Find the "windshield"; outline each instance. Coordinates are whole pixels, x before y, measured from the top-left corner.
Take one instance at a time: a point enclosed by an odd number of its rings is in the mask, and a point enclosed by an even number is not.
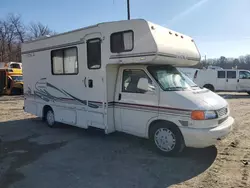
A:
[[[18,82],[22,82],[23,80],[23,76],[11,76],[13,80],[14,81]]]
[[[157,66],[148,66],[148,70],[150,73],[155,79],[164,91],[182,90],[186,89],[190,89],[194,87],[198,87],[189,77],[184,74],[183,74],[176,69],[175,67],[168,65],[163,65],[165,66],[160,65]]]

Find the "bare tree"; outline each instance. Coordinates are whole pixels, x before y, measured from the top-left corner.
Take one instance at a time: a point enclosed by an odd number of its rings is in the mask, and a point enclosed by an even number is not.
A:
[[[6,56],[6,49],[7,33],[7,23],[5,21],[1,21],[0,19],[0,60],[1,62],[5,60]]]
[[[0,62],[7,61],[21,61],[21,45],[25,40],[29,40],[41,37],[42,36],[55,34],[55,32],[50,29],[47,25],[43,25],[43,24],[39,22],[37,23],[32,23],[28,26],[25,26],[22,21],[21,16],[22,15],[16,14],[11,14],[13,13],[6,15],[6,18],[0,19]]]
[[[50,29],[49,28],[47,25],[43,25],[42,23],[38,22],[36,23],[31,23],[29,27],[29,38],[32,39],[38,38],[44,36],[49,35],[53,35],[56,33]]]
[[[9,14],[8,19],[8,21],[12,24],[15,29],[15,35],[20,42],[23,43],[25,39],[26,31],[26,29],[23,23],[22,24],[21,15],[19,15]]]

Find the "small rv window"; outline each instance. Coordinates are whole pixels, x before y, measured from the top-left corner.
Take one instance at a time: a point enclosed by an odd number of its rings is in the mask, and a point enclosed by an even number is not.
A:
[[[216,77],[221,78],[225,78],[225,71],[218,71],[218,76]]]
[[[236,71],[227,71],[227,78],[234,79],[232,78],[236,78]]]
[[[111,48],[111,52],[114,53],[118,53],[122,52],[131,51],[133,49],[134,43],[134,35],[133,31],[123,31],[125,32],[121,32],[113,33],[110,38]]]
[[[78,63],[77,52],[77,48],[75,47],[70,47],[72,48],[68,48],[56,50],[51,51],[52,67],[52,74],[57,75],[67,75],[78,74]]]
[[[61,50],[54,50],[56,51],[52,51],[51,56],[52,54],[52,67],[53,65],[52,69],[53,74],[63,74],[64,70],[63,72],[63,51]]]
[[[88,69],[100,69],[101,67],[101,40],[99,39],[91,39],[87,41],[87,59]]]
[[[77,53],[76,48],[69,48],[64,51],[64,68],[65,74],[74,74],[78,72],[77,61]]]

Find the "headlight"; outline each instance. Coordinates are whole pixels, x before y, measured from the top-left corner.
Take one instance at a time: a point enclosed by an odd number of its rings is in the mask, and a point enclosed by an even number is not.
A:
[[[213,119],[217,118],[217,115],[215,111],[192,111],[191,118],[194,120],[204,120]]]
[[[206,111],[204,112],[205,114],[205,119],[213,119],[217,118],[217,113],[214,111]]]

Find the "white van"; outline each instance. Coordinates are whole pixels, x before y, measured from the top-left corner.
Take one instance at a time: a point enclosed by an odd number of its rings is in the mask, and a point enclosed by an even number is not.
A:
[[[223,98],[208,90],[199,88],[187,77],[182,75],[174,66],[187,66],[197,64],[201,57],[192,38],[182,34],[141,19],[104,23],[50,37],[29,42],[22,44],[22,55],[25,99],[24,104],[25,111],[43,118],[50,127],[54,126],[56,121],[84,128],[96,127],[104,130],[106,134],[119,131],[138,136],[151,139],[156,149],[162,153],[168,155],[180,152],[185,146],[190,147],[202,148],[216,144],[217,140],[223,138],[231,131],[234,120],[230,115],[228,104]]]
[[[249,70],[245,70],[239,69],[238,70],[234,69],[219,69],[215,70],[211,69],[203,69],[201,70],[197,69],[193,69],[194,74],[190,74],[192,79],[198,86],[207,88],[211,90],[212,91],[217,91],[238,92],[247,92],[250,96],[250,72]],[[181,71],[186,74],[192,72],[188,69],[184,68],[180,68]]]

